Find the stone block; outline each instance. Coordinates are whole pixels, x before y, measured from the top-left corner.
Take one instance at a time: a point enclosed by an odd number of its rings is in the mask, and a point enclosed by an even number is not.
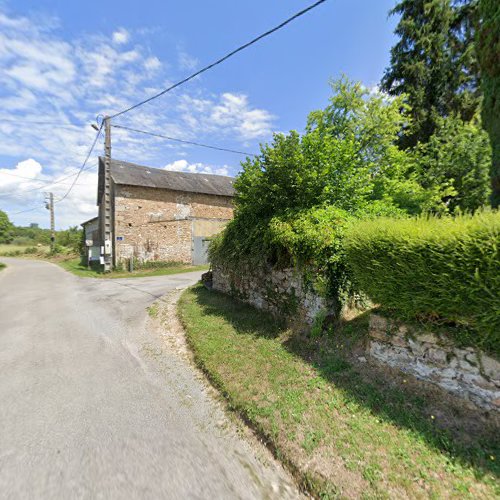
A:
[[[371,328],[370,333],[370,337],[374,339],[380,340],[384,342],[390,342],[390,338],[391,338],[387,333],[386,331],[382,330],[377,330],[379,329],[373,330]]]
[[[438,376],[442,379],[450,379],[457,380],[460,376],[460,372],[456,369],[454,369],[450,367],[447,367],[436,370],[436,373],[440,375]]]
[[[435,364],[443,366],[448,364],[447,361],[447,355],[446,351],[443,350],[438,348],[429,348],[426,353],[426,359]]]
[[[402,347],[403,348],[408,349],[409,345],[409,341],[407,341],[404,337],[396,335],[391,335],[389,336],[388,337],[388,342],[393,345],[398,347]]]
[[[500,364],[498,361],[491,357],[483,354],[481,357],[481,364],[482,370],[487,377],[495,381],[500,381]]]
[[[402,337],[406,337],[408,334],[409,329],[408,329],[407,325],[402,324],[398,327],[397,331],[397,335],[401,336]]]
[[[408,344],[413,354],[418,357],[423,357],[426,352],[427,348],[428,347],[424,344],[418,339],[418,340],[410,338],[409,340],[408,338]]]
[[[437,384],[448,392],[455,394],[467,400],[465,390],[459,383],[456,379],[444,378],[439,380]]]
[[[435,335],[431,333],[418,333],[416,336],[417,340],[421,343],[434,344],[438,344],[439,340],[439,338]]]
[[[412,366],[412,367],[419,378],[426,379],[430,378],[430,376],[435,370],[427,364],[418,360]]]
[[[460,359],[459,360],[459,364],[460,370],[464,372],[464,373],[478,375],[480,372],[480,368],[478,365],[474,365],[470,363],[464,358]]]
[[[388,330],[388,320],[382,316],[381,316],[377,314],[371,314],[370,316],[369,325],[370,331],[375,330],[384,332]]]

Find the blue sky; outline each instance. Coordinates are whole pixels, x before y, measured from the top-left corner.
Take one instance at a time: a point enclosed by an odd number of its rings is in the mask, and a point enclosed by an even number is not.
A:
[[[100,113],[113,113],[160,90],[275,25],[312,2],[303,0],[238,2],[217,0],[209,2],[199,0],[126,2],[120,1],[0,0],[0,209],[5,210],[16,224],[40,223],[41,227],[47,227],[48,213],[43,207],[43,192],[51,190],[60,198],[69,187],[72,177],[54,185],[50,183],[75,173],[92,141],[94,133],[88,124]],[[257,153],[260,143],[269,141],[274,131],[302,130],[309,111],[326,106],[329,93],[328,80],[344,74],[371,87],[377,84],[388,62],[396,19],[387,17],[394,0],[330,0],[275,34],[173,92],[117,119],[116,123],[182,138]],[[232,154],[185,146],[113,129],[113,157],[161,168],[234,175],[238,173],[241,157]],[[96,169],[92,168],[83,173],[70,195],[56,207],[57,227],[77,224],[95,215]],[[33,211],[14,214],[32,207],[40,207]],[[88,166],[97,164],[94,156]],[[95,150],[102,152],[101,141]]]

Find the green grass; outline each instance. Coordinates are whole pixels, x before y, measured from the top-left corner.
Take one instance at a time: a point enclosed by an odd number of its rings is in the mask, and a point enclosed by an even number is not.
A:
[[[48,252],[50,247],[46,246],[42,246],[38,247],[35,245],[24,245],[4,244],[0,244],[0,256],[19,256],[25,254],[26,249],[30,248],[36,248],[38,252]]]
[[[0,262],[0,270],[4,269],[6,266],[6,265]]]
[[[90,268],[81,264],[80,258],[74,258],[57,262],[62,267],[68,271],[80,277],[103,278],[121,278],[142,277],[146,277],[167,275],[204,270],[208,269],[208,265],[198,266],[186,265],[177,263],[174,265],[166,265],[162,268],[141,269],[131,272],[118,270],[107,273],[103,273],[100,269]]]
[[[498,436],[494,429],[478,421],[474,433],[470,431],[471,422],[463,425],[456,418],[456,409],[436,394],[421,392],[418,384],[401,378],[392,380],[367,364],[355,363],[348,352],[366,335],[367,317],[362,316],[346,324],[341,331],[312,340],[297,337],[270,316],[221,294],[197,286],[184,292],[179,303],[179,313],[197,362],[227,399],[230,407],[243,417],[295,474],[304,488],[319,498],[347,497],[354,498],[493,498],[499,495]]]

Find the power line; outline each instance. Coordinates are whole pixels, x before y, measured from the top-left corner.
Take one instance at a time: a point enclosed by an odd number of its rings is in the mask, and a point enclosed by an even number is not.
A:
[[[8,175],[9,176],[24,179],[35,182],[39,183],[43,183],[51,185],[55,183],[56,182],[51,180],[45,179],[37,179],[30,177],[20,175],[9,172],[4,171],[0,171],[0,174]],[[73,176],[77,174],[76,173],[71,175]],[[57,181],[58,184],[62,181]]]
[[[14,177],[18,177],[31,180],[34,182],[42,182],[46,184],[44,185],[26,190],[18,194],[22,195],[26,193],[32,192],[47,188],[48,186],[52,186],[57,184],[61,184],[64,181],[78,175],[78,173],[71,174],[67,176],[61,178],[54,181],[48,181],[40,179],[37,180],[5,172],[0,172],[1,173],[9,175]],[[5,193],[0,193],[0,196],[14,196],[18,195],[17,191],[13,191]],[[83,171],[87,171],[97,166],[98,165],[93,165],[83,169]],[[82,185],[81,183],[77,185]]]
[[[114,114],[109,118],[115,118],[141,106],[171,91],[223,62],[259,41],[284,27],[291,22],[317,7],[327,0],[318,0],[313,4],[306,8],[298,12],[278,25],[255,38],[201,69],[187,77],[156,94],[119,112]],[[91,147],[82,165],[77,173],[66,177],[52,183],[52,185],[56,184],[68,178],[76,177],[68,190],[56,203],[62,202],[71,192],[82,172],[87,169],[86,165],[94,149],[101,132],[103,124],[101,124]],[[114,125],[117,127],[166,139],[207,148],[252,156],[256,155],[239,151],[202,144],[191,141],[187,141],[140,130]],[[39,209],[41,207],[35,207],[15,213],[13,215],[29,212]],[[48,122],[39,122],[37,124],[64,126],[64,124]],[[42,189],[47,186],[33,189],[32,191]],[[30,123],[26,119],[24,123]],[[72,126],[77,126],[79,125],[68,124]],[[34,125],[38,122],[32,122]]]
[[[239,52],[245,49],[282,28],[291,22],[317,7],[327,0],[318,0],[313,4],[306,8],[300,11],[277,26],[269,30],[227,54],[221,58],[199,70],[191,75],[176,83],[156,94],[113,115],[109,118],[115,118],[143,105],[165,94],[225,61]]]
[[[162,138],[168,140],[196,146],[201,147],[227,152],[248,156],[257,156],[256,154],[216,146],[185,140],[164,135],[156,133],[124,126],[112,124],[111,127],[122,129],[155,137]]]
[[[96,145],[102,129],[104,121],[103,121],[97,131],[95,138],[86,156],[84,161],[70,187],[62,197],[54,203],[60,203],[69,195],[77,181],[79,177],[84,170],[87,163]]]
[[[102,123],[82,165],[77,173],[67,176],[43,186],[24,191],[23,193],[35,191],[40,190],[46,188],[50,185],[54,185],[59,183],[69,178],[76,177],[72,183],[69,188],[63,196],[63,197],[54,202],[59,203],[65,199],[70,193],[76,184],[76,182],[83,171],[85,171],[95,167],[95,165],[85,167],[96,145],[98,139],[100,135],[102,128]],[[33,211],[38,209],[40,207],[36,207],[14,213],[11,215],[16,215],[22,213]],[[17,193],[0,193],[0,196],[5,196]]]
[[[0,124],[4,122],[15,123],[19,125],[19,123],[45,125],[55,126],[60,128],[73,127],[78,127],[76,128],[84,127],[86,124],[83,123],[79,124],[70,123],[58,121],[58,122],[31,120],[23,119],[22,117],[18,119],[7,118],[1,117],[0,120]]]
[[[6,175],[19,178],[33,181],[38,182],[51,182],[40,179],[38,179],[38,180],[31,177],[23,176],[17,174],[9,173],[11,172],[0,171],[0,174]]]
[[[34,211],[39,209],[45,206],[43,205],[37,205],[37,206],[19,211],[17,212],[12,213],[12,215],[16,215],[20,214]]]
[[[42,205],[28,209],[13,213],[10,215],[16,215],[33,211],[37,210],[45,206],[43,205]]]

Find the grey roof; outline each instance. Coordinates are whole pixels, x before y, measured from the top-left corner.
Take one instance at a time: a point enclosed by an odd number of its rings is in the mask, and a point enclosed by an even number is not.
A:
[[[119,160],[111,159],[111,176],[115,184],[147,187],[180,191],[234,197],[234,188],[233,186],[234,178],[226,176],[208,174],[177,172],[143,166]],[[100,199],[102,190],[104,167],[104,158],[99,157],[99,190],[98,199]]]
[[[97,216],[95,217],[94,217],[80,224],[82,226],[84,226],[88,224],[97,220],[98,220],[98,216]]]

